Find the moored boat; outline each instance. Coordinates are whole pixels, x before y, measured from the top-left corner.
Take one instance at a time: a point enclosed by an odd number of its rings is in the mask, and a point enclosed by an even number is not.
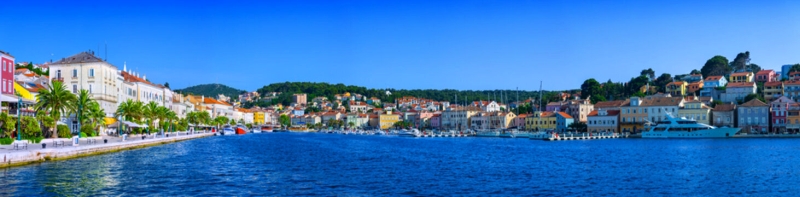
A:
[[[644,138],[725,138],[734,136],[741,128],[720,128],[701,123],[681,117],[682,118],[674,118],[671,114],[667,114],[666,119],[667,120],[659,121],[648,131],[642,133],[641,137]]]
[[[262,126],[261,129],[262,132],[273,132],[273,127],[271,126]]]
[[[247,133],[247,129],[243,126],[239,125],[238,124],[235,130],[236,134],[241,134],[239,135],[245,134]]]
[[[219,132],[222,135],[233,135],[235,134],[235,130],[231,126],[227,125]]]

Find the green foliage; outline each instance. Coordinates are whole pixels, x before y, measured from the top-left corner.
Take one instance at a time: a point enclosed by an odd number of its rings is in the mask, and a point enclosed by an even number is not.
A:
[[[744,98],[744,102],[742,103],[747,102],[753,99],[757,99],[761,101],[766,103],[765,97],[764,99],[761,95],[757,94],[749,94]]]
[[[28,116],[24,116],[21,120],[22,127],[21,125],[21,127],[23,135],[22,137],[29,138],[37,137],[41,137],[42,135],[41,128],[37,120],[33,117]]]
[[[717,55],[708,60],[707,61],[703,67],[701,68],[701,72],[704,78],[710,76],[724,76],[729,74],[733,69],[729,66],[729,62],[728,59],[723,56]]]
[[[281,125],[290,126],[291,126],[291,121],[290,117],[285,114],[281,114],[279,118],[279,120],[278,120]]]
[[[714,100],[711,104],[711,106],[712,108],[716,106],[716,105],[723,104],[723,102],[719,100]]]
[[[75,95],[68,91],[61,81],[53,80],[50,87],[46,89],[39,90],[39,94],[37,96],[38,101],[34,108],[40,111],[47,111],[54,120],[58,120],[62,115],[73,111],[77,98]]]
[[[746,67],[748,62],[750,61],[749,52],[750,51],[745,51],[747,52],[742,52],[738,54],[730,64],[731,68],[735,71],[744,71]]]
[[[25,68],[31,71],[36,74],[41,76],[42,75],[49,76],[49,70],[47,71],[46,72],[41,70],[41,68],[34,68],[34,66],[30,63],[29,63],[26,65],[16,64],[14,69]]]
[[[179,92],[185,94],[200,95],[208,97],[216,98],[220,94],[227,96],[231,98],[238,98],[238,95],[246,91],[234,88],[221,84],[205,84],[201,85],[197,85],[181,89],[176,89],[175,92]]]
[[[0,138],[0,145],[11,145],[14,141],[16,139],[13,139],[9,137],[2,137],[4,138]]]
[[[242,105],[246,108],[253,106],[259,106],[264,107],[275,104],[289,105],[292,101],[291,96],[295,93],[306,93],[309,99],[320,96],[325,97],[331,97],[336,94],[343,94],[346,92],[353,94],[360,94],[368,98],[375,97],[384,102],[394,102],[395,98],[400,98],[404,96],[412,96],[422,98],[426,98],[441,101],[449,101],[452,103],[456,103],[455,97],[458,96],[458,103],[482,100],[492,100],[489,95],[499,95],[503,92],[516,96],[516,90],[482,90],[484,91],[444,89],[442,90],[424,89],[415,89],[411,90],[399,89],[374,89],[358,86],[347,86],[343,84],[315,83],[309,82],[286,82],[282,83],[274,83],[263,87],[257,90],[260,94],[265,95],[270,92],[279,92],[283,93],[268,101],[263,100],[245,103]],[[519,98],[539,98],[539,91],[525,91],[519,90]],[[556,95],[558,92],[553,92],[545,91],[545,95]],[[545,101],[556,101],[547,99],[549,97],[545,96]],[[386,91],[392,92],[387,96]]]
[[[587,130],[587,124],[582,122],[574,122],[567,126],[571,129],[580,132],[586,132]]]
[[[585,80],[581,86],[581,95],[583,99],[584,99],[590,96],[602,94],[603,90],[601,84],[594,79],[595,78],[592,78]]]
[[[83,132],[80,132],[80,137],[83,138],[87,137],[87,134]]]
[[[653,85],[657,87],[662,90],[664,90],[667,84],[670,84],[668,83],[672,82],[672,76],[668,73],[662,73],[659,77],[654,80]]]
[[[248,128],[252,128],[254,126],[250,123],[248,123],[244,125]]]
[[[57,133],[59,138],[71,138],[72,136],[70,128],[66,125],[57,125]]]
[[[0,114],[0,122],[2,130],[3,137],[11,137],[12,134],[15,129],[16,125],[16,119],[4,112],[3,112],[1,113]]]
[[[642,75],[641,76],[634,78],[631,79],[628,84],[627,91],[626,93],[632,94],[640,91],[640,88],[645,85],[648,84],[648,80],[646,76]]]
[[[649,69],[642,70],[640,73],[640,75],[644,75],[650,78],[650,79],[654,79],[655,77],[655,73],[653,69],[651,68],[647,68]]]
[[[45,137],[41,137],[42,136],[38,137],[32,137],[27,139],[31,141],[31,143],[37,144],[41,142],[44,138]]]
[[[693,75],[697,74],[701,74],[702,76],[702,72],[700,70],[694,69],[689,73]]]
[[[789,69],[789,73],[790,72],[800,71],[800,63],[796,64],[792,65],[793,66]]]
[[[632,96],[638,97],[642,98],[646,96],[643,92],[637,92],[631,95]]]
[[[92,126],[88,124],[82,124],[80,129],[81,133],[82,134],[86,134],[90,136],[94,136],[95,134],[95,132]],[[83,137],[82,135],[81,137]]]

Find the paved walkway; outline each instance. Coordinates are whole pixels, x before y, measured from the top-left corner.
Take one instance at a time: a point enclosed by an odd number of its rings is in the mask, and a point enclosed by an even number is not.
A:
[[[89,141],[90,138],[80,138],[78,146],[73,146],[72,139],[65,138],[47,139],[38,144],[28,144],[26,149],[14,149],[14,145],[0,145],[0,155],[7,154],[11,154],[27,152],[29,153],[42,152],[50,152],[63,150],[67,151],[71,151],[83,149],[91,149],[96,148],[117,146],[131,144],[140,144],[148,142],[153,142],[174,140],[178,140],[192,137],[202,137],[214,134],[209,132],[198,131],[192,134],[185,132],[169,133],[169,137],[164,137],[155,134],[147,135],[132,135],[128,137],[126,141],[122,141],[122,137],[108,136],[94,137],[91,139],[95,139],[96,143],[90,144]],[[60,146],[56,147],[55,141],[64,141],[64,146]],[[42,142],[47,144],[45,149],[42,149]],[[142,136],[146,137],[142,140]],[[103,142],[107,139],[107,143]]]

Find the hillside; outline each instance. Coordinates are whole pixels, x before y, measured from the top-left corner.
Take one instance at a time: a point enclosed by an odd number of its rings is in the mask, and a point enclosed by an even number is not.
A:
[[[455,102],[457,94],[459,103],[467,101],[484,100],[501,100],[502,95],[504,102],[512,102],[517,99],[517,90],[462,90],[444,89],[440,90],[428,89],[416,89],[412,90],[398,89],[375,89],[358,86],[339,84],[304,82],[286,82],[282,83],[274,83],[263,87],[257,90],[262,95],[268,92],[280,92],[289,94],[282,94],[268,102],[248,103],[248,107],[253,104],[260,106],[265,106],[278,103],[288,105],[291,101],[291,93],[307,93],[309,100],[320,95],[332,99],[334,94],[342,94],[346,92],[364,95],[368,97],[375,97],[385,102],[393,102],[395,98],[406,96],[412,96],[442,101],[448,101]],[[519,93],[519,99],[524,100],[528,98],[538,98],[538,91],[521,91]],[[557,92],[553,91],[544,91],[545,103],[552,100],[556,100]],[[568,90],[568,92],[579,92],[579,90]],[[387,91],[392,93],[387,95]]]
[[[181,89],[176,89],[175,92],[179,92],[184,94],[201,95],[215,98],[220,94],[230,97],[234,99],[238,99],[238,95],[244,91],[221,84],[203,84],[201,85],[197,85]]]

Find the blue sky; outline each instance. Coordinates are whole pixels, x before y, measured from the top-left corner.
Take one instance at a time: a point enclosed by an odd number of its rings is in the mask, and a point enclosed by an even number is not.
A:
[[[732,60],[738,52],[750,50],[752,62],[765,68],[779,69],[780,65],[800,62],[800,5],[797,1],[683,1],[667,2],[645,1],[449,1],[243,1],[234,3],[226,1],[207,2],[197,1],[65,1],[5,0],[0,6],[0,27],[0,49],[11,53],[20,61],[43,62],[69,56],[90,49],[104,55],[103,48],[107,44],[109,62],[120,67],[125,62],[155,83],[169,82],[173,88],[209,83],[221,83],[250,91],[274,82],[301,81],[340,83],[378,88],[429,89],[511,89],[536,90],[542,80],[546,89],[554,90],[578,88],[585,79],[627,81],[645,68],[652,68],[658,73],[682,74],[701,67],[713,55],[723,55]]]

